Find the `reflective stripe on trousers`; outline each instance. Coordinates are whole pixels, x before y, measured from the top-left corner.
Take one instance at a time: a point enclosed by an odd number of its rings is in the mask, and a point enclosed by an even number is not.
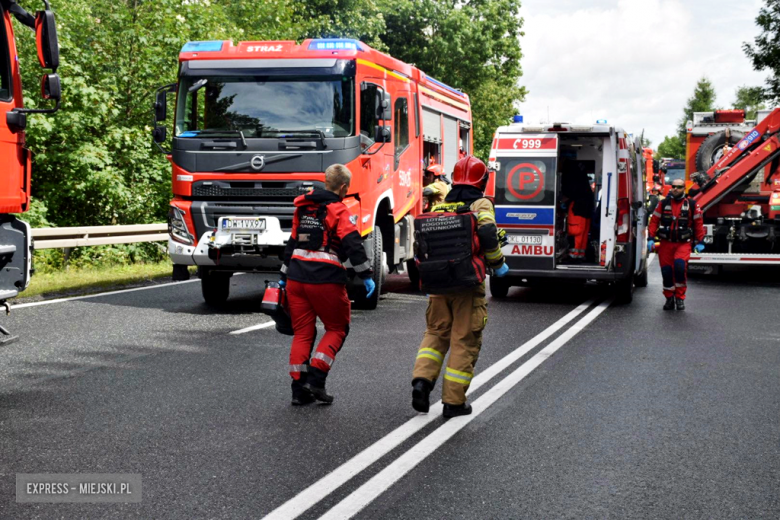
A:
[[[335,360],[331,357],[327,355],[322,352],[315,352],[311,357],[311,359],[317,359],[321,360],[326,363],[331,368]]]
[[[447,380],[466,385],[470,384],[474,375],[466,372],[454,370],[448,367],[446,367],[444,378]]]

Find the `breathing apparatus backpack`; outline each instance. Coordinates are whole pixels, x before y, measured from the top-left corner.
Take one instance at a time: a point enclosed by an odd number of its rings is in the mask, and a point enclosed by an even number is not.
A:
[[[477,233],[477,221],[469,206],[462,202],[450,204],[443,204],[435,207],[433,212],[425,213],[414,219],[415,241],[414,247],[416,264],[420,275],[421,289],[428,294],[445,294],[455,292],[481,284],[486,278],[486,263],[480,252],[480,245]]]
[[[316,206],[303,206],[298,209],[298,218],[299,222],[297,230],[297,247],[311,251],[324,251],[328,252],[330,249],[330,240],[329,231],[326,224],[327,208],[327,204],[320,204]]]

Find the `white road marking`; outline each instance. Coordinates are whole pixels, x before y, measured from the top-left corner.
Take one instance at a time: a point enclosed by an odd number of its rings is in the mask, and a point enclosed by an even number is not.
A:
[[[471,415],[449,420],[430,434],[327,512],[320,520],[341,520],[351,518],[365,507],[457,433],[516,385],[608,308],[613,300],[607,300],[599,305],[539,352],[494,386],[472,404],[473,411]]]
[[[256,330],[267,328],[275,325],[275,321],[268,322],[252,326],[242,329],[230,332],[229,334],[237,335]]]
[[[442,402],[438,401],[430,407],[429,413],[417,415],[362,451],[267,515],[265,519],[292,519],[299,516],[329,495],[342,485],[377,461],[441,415],[442,411]],[[485,370],[475,376],[469,389],[469,395],[525,354],[553,335],[591,306],[594,302],[590,299],[573,310],[536,336]]]
[[[104,296],[131,292],[151,289],[165,287],[198,281],[200,280],[197,278],[189,280],[167,283],[129,289],[106,292],[74,297],[49,300],[12,305],[12,310],[23,308],[70,301]]]

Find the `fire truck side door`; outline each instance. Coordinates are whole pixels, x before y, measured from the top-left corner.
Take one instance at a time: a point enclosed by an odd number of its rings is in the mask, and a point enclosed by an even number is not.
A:
[[[419,165],[419,153],[417,141],[414,137],[413,116],[413,108],[409,89],[395,91],[393,97],[393,169],[394,217],[397,219],[408,213],[419,197],[414,196],[420,192]]]

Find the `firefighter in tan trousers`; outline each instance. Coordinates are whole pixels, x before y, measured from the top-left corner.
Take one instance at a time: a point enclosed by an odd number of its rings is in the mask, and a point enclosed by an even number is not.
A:
[[[503,276],[509,271],[501,251],[502,239],[496,226],[493,203],[483,196],[489,175],[485,163],[472,156],[467,156],[457,162],[453,174],[453,186],[444,203],[433,208],[432,212],[417,219],[429,221],[433,234],[425,234],[425,224],[415,221],[416,239],[421,243],[420,248],[431,254],[417,251],[422,287],[430,295],[426,318],[427,328],[418,352],[413,372],[413,408],[420,412],[429,412],[429,395],[441,371],[448,351],[449,355],[445,369],[442,396],[444,418],[471,414],[472,408],[466,401],[466,392],[471,382],[482,343],[482,332],[488,321],[484,281],[487,267],[494,269],[493,276]],[[445,272],[458,274],[458,278],[447,278],[440,273]],[[450,269],[436,269],[436,264],[444,265],[449,262]],[[436,251],[443,252],[437,257]]]

